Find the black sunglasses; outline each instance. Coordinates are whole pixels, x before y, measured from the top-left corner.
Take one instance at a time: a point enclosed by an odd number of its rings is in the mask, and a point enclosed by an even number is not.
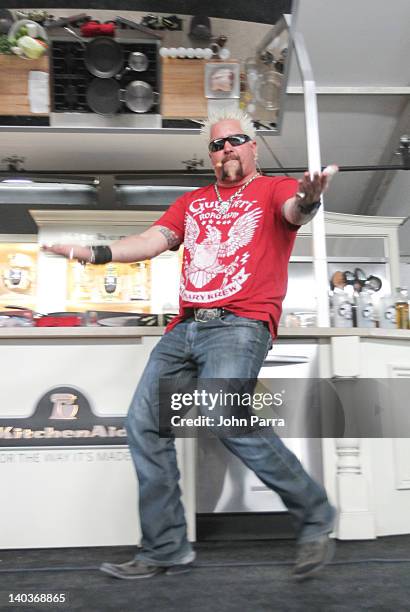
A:
[[[213,153],[219,151],[223,149],[226,141],[227,141],[234,147],[239,146],[243,144],[252,140],[248,135],[244,134],[236,134],[223,138],[219,138],[215,139],[209,143],[209,151]]]

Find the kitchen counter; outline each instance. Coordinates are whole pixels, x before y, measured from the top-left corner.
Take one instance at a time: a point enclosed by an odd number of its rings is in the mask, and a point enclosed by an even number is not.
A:
[[[23,338],[68,338],[72,337],[81,338],[136,338],[144,336],[161,336],[164,332],[164,327],[135,326],[135,327],[56,327],[42,328],[31,327],[23,328],[16,327],[0,328],[0,339]],[[396,329],[362,328],[325,328],[315,327],[291,328],[279,327],[278,338],[328,338],[342,336],[355,336],[365,338],[410,340],[410,330]]]
[[[164,327],[145,327],[0,328],[0,358],[2,365],[2,383],[0,387],[0,462],[4,463],[3,477],[5,489],[12,487],[15,492],[0,509],[0,523],[9,525],[8,533],[4,535],[0,548],[17,548],[130,545],[139,536],[135,476],[121,425],[150,353],[164,331]],[[308,345],[317,345],[319,377],[328,379],[342,393],[353,394],[359,378],[372,379],[381,385],[378,406],[381,428],[386,419],[396,425],[397,437],[361,438],[322,438],[323,481],[332,501],[340,508],[335,536],[342,539],[359,539],[410,532],[410,452],[407,438],[400,439],[401,425],[394,412],[395,379],[410,378],[410,330],[342,328],[279,328],[279,335],[264,375],[273,379],[278,356],[287,357],[287,345],[291,345],[298,355],[305,355]],[[195,539],[195,440],[188,438],[177,439],[178,458],[190,539]],[[66,411],[73,397],[78,403],[78,413],[53,416],[54,398],[67,398]],[[91,425],[104,430],[93,440],[79,438],[71,439],[73,429],[87,430]],[[45,431],[63,430],[61,435],[45,440],[31,437],[30,428]],[[32,508],[23,531],[19,519],[20,508]],[[29,433],[11,440],[7,427],[12,426]],[[37,528],[47,524],[46,531]]]

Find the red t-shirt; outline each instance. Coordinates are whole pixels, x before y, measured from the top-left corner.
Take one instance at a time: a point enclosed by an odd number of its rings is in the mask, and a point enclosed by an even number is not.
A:
[[[185,194],[176,200],[155,224],[165,226],[177,234],[184,246],[184,251],[180,290],[180,312],[168,325],[166,331],[170,330],[186,316],[187,309],[206,307],[222,307],[239,316],[262,320],[268,322],[272,336],[276,337],[277,329],[287,288],[288,262],[299,226],[288,223],[282,215],[282,207],[285,201],[296,194],[299,182],[294,178],[260,176],[248,185],[239,197],[234,199],[227,213],[223,216],[216,209],[219,204],[214,186],[210,185]],[[219,187],[221,198],[228,199],[239,187]]]

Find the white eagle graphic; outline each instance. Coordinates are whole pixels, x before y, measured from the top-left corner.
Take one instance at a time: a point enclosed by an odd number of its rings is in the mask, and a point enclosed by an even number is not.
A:
[[[185,229],[184,248],[188,249],[191,259],[185,270],[186,276],[195,287],[202,288],[219,274],[224,273],[221,288],[225,286],[229,278],[235,271],[239,265],[239,255],[229,265],[224,265],[221,260],[234,254],[239,248],[247,245],[252,239],[263,209],[258,208],[239,217],[232,225],[228,233],[228,237],[225,242],[221,242],[222,234],[218,228],[208,225],[206,229],[206,238],[200,243],[196,242],[200,232],[200,227],[191,215],[187,215]]]

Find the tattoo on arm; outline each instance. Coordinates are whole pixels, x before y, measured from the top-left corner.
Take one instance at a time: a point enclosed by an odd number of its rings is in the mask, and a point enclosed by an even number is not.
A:
[[[159,226],[159,225],[155,227],[157,227],[159,231],[163,234],[166,239],[168,244],[168,248],[171,249],[179,245],[181,241],[175,232],[164,226]]]

